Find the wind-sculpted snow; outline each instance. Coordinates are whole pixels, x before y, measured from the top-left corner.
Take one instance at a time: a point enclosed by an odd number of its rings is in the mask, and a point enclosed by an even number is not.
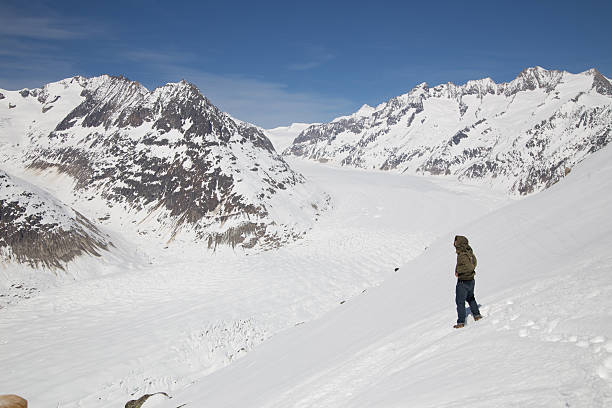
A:
[[[69,262],[79,255],[86,254],[97,256],[113,244],[93,224],[82,215],[58,201],[43,191],[23,181],[10,176],[5,172],[0,170],[0,258],[4,262],[13,262],[24,263],[34,267],[45,267],[53,269],[62,269]]]
[[[41,89],[6,93],[17,107],[0,111],[4,117],[0,123],[0,141],[15,152],[9,159],[22,161],[29,170],[68,174],[75,180],[74,190],[80,202],[103,196],[109,208],[119,205],[137,222],[153,219],[171,242],[179,233],[185,233],[213,248],[220,244],[250,248],[256,246],[263,248],[275,247],[299,237],[308,229],[316,211],[325,209],[326,197],[314,189],[275,152],[271,143],[259,129],[239,121],[220,111],[191,84],[181,81],[149,91],[138,83],[122,77],[101,76],[94,78],[77,77],[48,85]]]
[[[465,181],[487,183],[494,187],[518,194],[528,194],[547,188],[568,174],[573,166],[590,154],[607,145],[612,139],[612,83],[595,69],[578,74],[537,68],[526,69],[512,82],[497,84],[489,78],[469,82],[461,86],[450,83],[430,88],[424,83],[410,91],[374,108],[364,107],[354,114],[336,119],[330,123],[310,126],[296,138],[285,154],[348,166],[416,174],[454,175]]]

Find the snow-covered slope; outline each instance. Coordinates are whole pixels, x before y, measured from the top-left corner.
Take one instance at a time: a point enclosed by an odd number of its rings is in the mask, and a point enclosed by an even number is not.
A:
[[[76,257],[82,254],[98,255],[112,245],[109,238],[103,234],[88,220],[81,214],[62,203],[46,192],[1,170],[0,171],[0,260],[4,263],[14,262],[27,264],[35,268],[40,266],[50,268],[61,269]]]
[[[318,123],[311,124],[301,123],[292,123],[291,125],[278,127],[272,129],[268,129],[264,130],[264,132],[268,138],[269,138],[277,152],[281,152],[288,148],[299,134],[309,127],[313,125],[318,125]]]
[[[211,249],[222,243],[234,246],[267,248],[279,246],[302,236],[312,224],[316,212],[325,209],[327,197],[289,167],[260,130],[230,117],[216,108],[191,84],[181,81],[149,91],[135,81],[105,75],[93,78],[76,77],[47,85],[41,89],[14,91],[0,90],[0,143],[3,168],[39,183],[48,183],[57,173],[70,176],[74,182],[73,188],[60,197],[106,225],[137,229],[139,233],[162,237],[168,244],[182,234],[186,241],[197,241]]]
[[[12,367],[10,376],[0,376],[0,389],[25,395],[33,406],[47,406],[101,408],[120,406],[147,393],[164,391],[172,395],[206,375],[235,362],[285,330],[303,326],[334,308],[345,306],[395,273],[394,268],[422,253],[428,245],[448,229],[481,216],[508,203],[506,195],[496,195],[484,189],[434,177],[417,177],[333,167],[291,158],[290,165],[332,195],[333,207],[319,215],[311,231],[302,239],[278,249],[241,256],[223,248],[207,256],[186,246],[150,251],[151,265],[128,259],[111,273],[42,291],[37,297],[0,310],[0,367]],[[141,249],[148,240],[142,237]]]
[[[373,108],[366,105],[353,115],[338,118],[329,123],[309,127],[300,134],[285,154],[344,165],[414,174],[455,175],[466,181],[486,183],[501,190],[521,194],[528,194],[550,186],[566,175],[573,167],[587,156],[607,145],[612,139],[612,82],[594,69],[578,74],[535,67],[526,69],[509,83],[496,84],[489,78],[472,81],[460,86],[451,83],[430,87],[423,82],[408,93],[392,99]]]
[[[605,407],[612,405],[612,298],[610,237],[612,233],[611,203],[612,179],[612,150],[608,147],[576,166],[569,176],[548,190],[498,210],[476,221],[452,230],[429,248],[421,257],[404,265],[396,275],[320,319],[280,334],[229,367],[205,378],[160,407],[192,406],[255,407],[461,407],[465,406],[544,407],[556,406]],[[454,330],[454,251],[451,240],[456,232],[468,236],[478,258],[476,294],[486,319],[476,322],[470,319],[466,329]]]
[[[77,77],[36,90],[0,91],[0,166],[11,184],[11,200],[28,190],[52,218],[81,227],[73,208],[97,225],[84,231],[116,246],[101,259],[133,244],[115,263],[98,264],[97,257],[79,256],[66,269],[96,272],[53,288],[25,287],[15,280],[10,291],[41,291],[37,296],[0,309],[0,389],[26,396],[32,405],[89,408],[120,406],[147,393],[163,391],[174,397],[167,406],[160,396],[154,406],[286,407],[499,406],[609,406],[612,402],[611,256],[609,251],[612,150],[595,142],[586,144],[583,159],[558,183],[541,193],[514,202],[505,193],[513,176],[520,178],[525,158],[506,164],[516,172],[493,179],[505,192],[459,183],[453,178],[360,171],[290,157],[288,171],[259,130],[219,112],[186,83],[171,84],[150,92],[123,78],[102,77],[86,79]],[[457,233],[469,236],[478,257],[477,295],[486,319],[454,332],[452,236]],[[537,70],[513,85],[495,85],[495,93],[482,93],[483,98],[510,98],[511,120],[521,123],[519,112],[531,108],[529,95],[546,94],[556,75]],[[222,245],[215,254],[202,248],[236,240],[224,228],[246,219],[266,224],[266,235],[259,237],[255,246],[276,246],[275,236],[287,244],[272,251],[235,252]],[[598,111],[607,84],[593,72],[574,76],[563,72],[552,93],[572,84],[595,87],[576,99],[598,102],[583,108]],[[201,195],[191,195],[187,188],[208,179],[200,170],[218,168],[213,177],[232,177],[232,187],[201,185]],[[366,106],[337,123],[366,123],[380,109]],[[597,113],[574,139],[592,141],[594,129],[604,128]],[[455,103],[451,97],[427,97],[422,100],[425,109]],[[542,151],[542,163],[564,149],[552,149],[555,138]],[[192,222],[213,198],[224,204]],[[268,214],[250,212],[249,205],[265,205]],[[330,192],[333,206],[322,212],[326,200],[322,190]],[[0,265],[0,298],[7,298],[1,287],[6,265]],[[231,204],[236,218],[220,219]],[[245,234],[242,243],[251,244],[256,236]],[[273,183],[296,177],[283,188]],[[470,111],[469,92],[461,97]],[[461,147],[471,136],[457,138]],[[488,90],[485,80],[475,89]],[[446,115],[435,116],[441,127]]]

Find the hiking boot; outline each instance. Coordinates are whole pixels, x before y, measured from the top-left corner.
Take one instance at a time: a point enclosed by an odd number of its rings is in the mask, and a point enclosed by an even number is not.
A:
[[[465,325],[465,323],[457,323],[457,324],[453,326],[456,329],[463,328]]]
[[[474,320],[477,321],[483,318],[482,317],[481,315],[480,315],[476,315],[478,316],[474,316]]]

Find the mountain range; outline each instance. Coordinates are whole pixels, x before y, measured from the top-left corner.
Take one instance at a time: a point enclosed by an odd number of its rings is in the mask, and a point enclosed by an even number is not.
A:
[[[465,182],[486,184],[494,188],[521,195],[537,192],[557,182],[585,157],[607,145],[612,139],[612,82],[594,68],[578,74],[535,67],[524,69],[512,82],[496,83],[491,78],[469,81],[462,86],[449,83],[430,87],[424,82],[406,93],[374,107],[366,105],[351,115],[337,118],[328,123],[313,125],[301,132],[284,154],[338,165],[424,175],[452,175]]]
[[[104,75],[91,78],[76,76],[38,88],[15,91],[0,90],[0,170],[7,187],[2,194],[3,258],[37,266],[60,267],[82,253],[95,255],[114,246],[109,231],[155,241],[163,248],[177,241],[214,250],[223,245],[257,251],[278,247],[303,237],[321,212],[330,206],[330,198],[296,171],[276,152],[270,137],[286,157],[298,157],[345,166],[413,174],[455,177],[465,182],[483,184],[511,194],[524,195],[546,189],[567,175],[576,164],[612,140],[612,82],[595,69],[576,74],[537,67],[525,69],[512,81],[499,84],[488,78],[457,85],[449,83],[431,87],[424,83],[375,107],[365,105],[355,113],[320,124],[301,124],[265,130],[234,118],[215,107],[193,84],[181,81],[150,90],[128,78]],[[78,235],[81,249],[58,249],[55,234],[60,234],[71,244]],[[14,223],[26,213],[31,223]]]
[[[71,186],[52,199],[66,208],[80,208],[85,215],[79,217],[90,225],[108,226],[121,230],[136,228],[139,235],[156,235],[168,246],[180,235],[187,241],[215,250],[219,244],[259,249],[273,248],[301,237],[310,227],[317,213],[327,205],[327,197],[287,164],[261,130],[231,117],[218,109],[191,84],[184,81],[168,84],[150,91],[137,82],[122,77],[104,76],[90,78],[76,77],[48,84],[41,88],[16,91],[0,90],[0,140],[3,177],[21,176],[44,189],[58,190],[58,184]],[[23,193],[14,188],[2,197],[2,208],[19,204],[26,211],[36,203],[25,204]],[[46,242],[23,225],[24,240],[34,240],[40,244]],[[41,218],[55,224],[54,211]],[[3,229],[5,243],[10,242],[8,229]],[[66,178],[60,183],[49,179],[62,176]],[[55,265],[55,259],[45,264]]]

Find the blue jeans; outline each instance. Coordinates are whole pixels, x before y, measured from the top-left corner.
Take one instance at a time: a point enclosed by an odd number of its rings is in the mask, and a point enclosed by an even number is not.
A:
[[[467,301],[470,307],[473,316],[479,316],[480,314],[477,302],[476,301],[474,295],[475,280],[473,279],[471,280],[458,280],[456,287],[456,301],[458,318],[457,323],[465,323],[466,317],[466,313],[465,302]]]

